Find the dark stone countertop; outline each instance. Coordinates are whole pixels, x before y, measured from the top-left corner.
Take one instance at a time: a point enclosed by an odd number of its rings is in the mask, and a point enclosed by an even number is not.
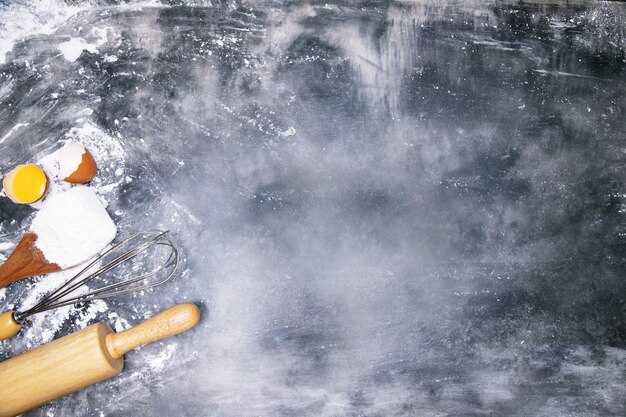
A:
[[[38,160],[70,138],[91,145],[101,164],[95,184],[122,233],[148,228],[169,228],[181,246],[184,262],[176,279],[150,292],[59,312],[39,319],[0,348],[3,359],[102,319],[122,329],[179,301],[201,303],[205,319],[195,331],[128,353],[123,374],[27,414],[35,416],[618,416],[626,415],[626,171],[626,4],[617,2],[391,1],[350,2],[252,1],[142,3],[105,1],[0,1],[0,167],[4,172],[19,163]],[[0,197],[0,243],[15,243],[32,220],[33,210]],[[43,287],[44,279],[22,281],[0,291],[1,308],[19,304]],[[73,57],[71,46],[82,45]]]

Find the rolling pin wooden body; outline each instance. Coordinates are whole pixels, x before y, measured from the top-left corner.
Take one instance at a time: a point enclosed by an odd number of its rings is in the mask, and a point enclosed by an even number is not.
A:
[[[141,345],[186,331],[196,325],[200,318],[199,308],[193,303],[183,303],[166,310],[135,327],[116,334],[109,326],[103,323],[98,323],[25,353],[0,363],[0,417],[14,416],[68,394],[114,376],[122,370],[124,362],[124,353]]]

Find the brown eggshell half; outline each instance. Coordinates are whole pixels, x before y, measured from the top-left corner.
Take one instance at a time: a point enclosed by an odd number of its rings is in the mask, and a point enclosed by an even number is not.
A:
[[[71,174],[67,177],[63,179],[64,181],[75,184],[82,184],[91,181],[95,176],[97,171],[97,167],[94,159],[92,155],[89,150],[85,148],[85,152],[82,154],[82,158],[81,162],[76,170]]]

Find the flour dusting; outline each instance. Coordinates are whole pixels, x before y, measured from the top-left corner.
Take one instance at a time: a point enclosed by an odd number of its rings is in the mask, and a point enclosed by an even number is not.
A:
[[[177,349],[177,343],[174,341],[169,341],[166,345],[155,354],[145,356],[144,360],[149,366],[153,371],[159,371],[163,370],[166,364],[170,362],[174,355]]]
[[[96,53],[99,51],[95,45],[88,43],[82,38],[73,38],[68,41],[59,44],[59,49],[67,61],[73,62],[77,60],[80,56],[84,50],[92,53]]]
[[[0,64],[6,63],[6,55],[12,50],[15,43],[32,36],[54,33],[60,25],[64,23],[71,17],[75,15],[85,8],[68,4],[61,0],[40,0],[31,4],[17,4],[12,7],[3,9],[0,15],[0,38],[3,40],[0,43]]]
[[[0,244],[0,252],[8,251],[8,250],[13,248],[14,246],[15,245],[11,242],[3,242],[1,243]]]
[[[94,257],[110,243],[116,235],[117,229],[98,197],[92,189],[88,187],[77,186],[63,193],[58,194],[47,200],[45,204],[35,217],[30,230],[38,235],[36,246],[41,250],[47,260],[58,265],[62,268],[74,266]]]
[[[23,337],[26,342],[26,348],[32,348],[52,340],[65,322],[75,317],[73,324],[78,328],[86,327],[100,313],[106,311],[106,302],[98,300],[88,304],[79,314],[73,314],[76,310],[75,306],[66,306],[30,316],[23,328],[19,337]],[[28,290],[24,299],[19,301],[18,311],[23,311],[32,307],[66,282],[82,269],[85,265],[80,265],[69,269],[37,278],[32,282],[27,284]],[[83,286],[76,290],[78,294],[88,291],[89,287]]]

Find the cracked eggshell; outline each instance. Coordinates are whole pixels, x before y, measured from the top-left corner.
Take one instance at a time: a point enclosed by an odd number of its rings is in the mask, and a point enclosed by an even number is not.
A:
[[[82,184],[91,181],[95,176],[97,171],[97,167],[94,159],[91,153],[81,143],[72,142],[67,144],[57,152],[56,157],[59,164],[59,178],[67,182],[75,184]]]

